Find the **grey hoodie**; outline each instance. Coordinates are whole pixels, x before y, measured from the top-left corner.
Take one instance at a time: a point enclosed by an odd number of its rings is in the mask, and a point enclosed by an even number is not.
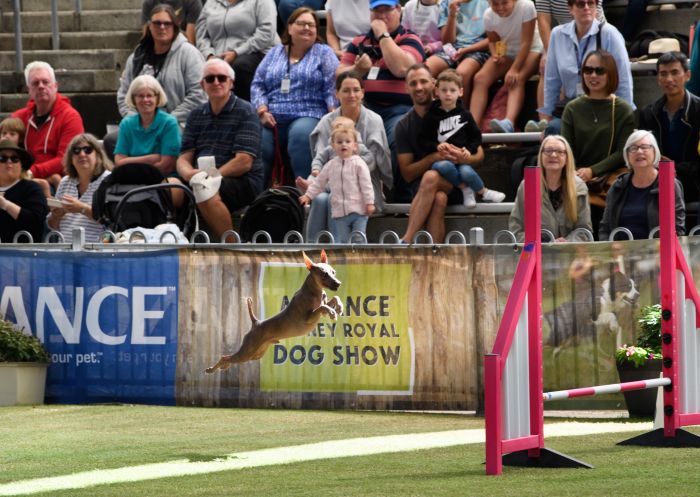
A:
[[[208,100],[200,84],[204,59],[200,52],[189,42],[181,32],[175,39],[159,73],[157,77],[167,96],[168,100],[165,110],[176,118],[180,122],[184,124],[191,110]],[[125,68],[120,80],[120,87],[117,94],[117,101],[122,117],[135,113],[135,110],[127,106],[125,98],[130,84],[140,74],[133,74],[134,53],[132,53],[127,60]]]

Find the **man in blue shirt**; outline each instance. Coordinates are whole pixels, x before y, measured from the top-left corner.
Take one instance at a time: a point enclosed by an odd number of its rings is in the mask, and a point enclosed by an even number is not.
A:
[[[219,190],[202,196],[197,205],[198,209],[215,236],[220,238],[222,234],[233,227],[231,213],[250,204],[263,189],[263,168],[261,158],[261,125],[254,109],[250,103],[235,96],[232,92],[236,75],[230,65],[220,59],[212,58],[204,64],[201,84],[208,97],[208,102],[194,109],[188,117],[183,135],[181,151],[177,161],[177,171],[185,183],[193,186],[190,182],[200,171],[199,166],[215,165],[222,178]],[[197,178],[198,185],[201,178],[201,173]]]

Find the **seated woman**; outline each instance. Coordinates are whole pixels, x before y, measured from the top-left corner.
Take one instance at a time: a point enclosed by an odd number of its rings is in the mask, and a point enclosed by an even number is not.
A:
[[[321,40],[318,34],[318,20],[314,11],[303,6],[293,12],[282,36],[282,44],[275,47],[267,54],[256,71],[251,90],[252,103],[256,110],[263,126],[262,143],[262,152],[265,171],[265,185],[269,184],[275,156],[275,134],[278,135],[280,149],[287,151],[294,177],[306,178],[310,174],[311,154],[309,143],[309,136],[325,113],[335,110],[336,103],[334,91],[335,72],[339,62],[333,50]]]
[[[621,227],[628,228],[636,240],[648,238],[650,231],[659,225],[659,203],[658,166],[661,156],[660,150],[653,134],[645,130],[636,130],[628,138],[624,147],[624,160],[630,172],[620,175],[608,192],[606,205],[599,231],[599,240],[609,240],[610,233],[616,228]],[[675,178],[675,215],[676,233],[682,236],[685,232],[685,208],[683,192],[680,181]],[[620,238],[627,238],[620,233]]]
[[[558,135],[551,135],[544,138],[539,151],[538,164],[542,169],[541,227],[548,230],[554,234],[556,242],[579,241],[588,241],[584,233],[572,233],[579,228],[592,229],[587,189],[585,184],[575,173],[575,164],[572,151],[566,139]],[[518,242],[523,242],[525,233],[524,228],[524,180],[518,188],[514,207],[509,220],[509,228],[514,234]]]
[[[369,0],[327,0],[325,5],[326,13],[326,36],[328,44],[340,59],[348,44],[358,35],[368,32],[370,28],[370,17]]]
[[[161,109],[167,105],[168,99],[161,85],[154,77],[146,75],[136,77],[129,87],[125,99],[128,106],[138,112],[124,118],[121,122],[119,128],[119,135],[115,151],[115,166],[133,163],[150,164],[158,169],[166,176],[174,174],[176,161],[180,151],[181,137],[180,129],[176,119]]]
[[[63,159],[63,165],[65,173],[56,191],[56,197],[64,206],[57,208],[52,208],[48,218],[49,227],[62,233],[66,242],[71,242],[74,228],[82,227],[85,231],[85,241],[91,243],[100,242],[100,235],[104,229],[102,225],[94,220],[92,216],[92,204],[93,196],[102,182],[110,173],[112,165],[96,138],[90,134],[86,133],[78,135],[71,140]]]
[[[33,181],[22,178],[22,173],[30,168],[33,162],[31,154],[10,140],[1,140],[0,145],[0,243],[12,243],[15,235],[21,231],[29,232],[34,242],[41,242],[44,231],[44,225],[48,209],[46,198],[40,187]],[[22,237],[17,241],[27,241],[26,237]]]
[[[270,49],[280,42],[276,32],[277,12],[273,0],[220,0],[208,2],[204,5],[197,22],[196,33],[197,47],[207,60],[212,57],[221,58],[233,67],[236,77],[233,93],[250,102],[250,86],[257,67]]]
[[[339,109],[325,115],[314,129],[309,139],[315,159],[321,155],[330,142],[333,121],[342,116],[351,119],[363,145],[367,148],[369,155],[361,154],[369,168],[373,186],[377,210],[381,211],[384,205],[382,185],[393,186],[390,152],[382,120],[379,115],[362,105],[364,94],[362,77],[357,72],[349,71],[338,76],[335,85],[337,98],[340,103]],[[324,192],[315,197],[306,224],[306,241],[315,239],[319,231],[327,229],[329,214],[329,194]],[[297,180],[297,185],[304,190],[306,185]]]

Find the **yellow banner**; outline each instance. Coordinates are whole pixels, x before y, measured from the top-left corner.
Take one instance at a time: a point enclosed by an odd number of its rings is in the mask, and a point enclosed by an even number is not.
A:
[[[360,394],[411,394],[413,390],[415,355],[412,331],[408,326],[408,295],[411,273],[411,264],[349,264],[333,265],[342,284],[337,294],[344,305],[344,313],[334,322],[324,316],[308,336],[284,340],[270,348],[261,361],[260,372],[261,391],[356,392]],[[267,318],[279,312],[289,301],[302,284],[308,273],[305,265],[278,263],[262,263],[259,287],[262,305],[259,316]],[[335,295],[332,291],[326,290],[329,299]]]

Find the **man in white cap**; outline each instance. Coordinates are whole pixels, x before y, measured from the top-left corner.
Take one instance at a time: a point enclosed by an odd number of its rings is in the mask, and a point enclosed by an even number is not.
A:
[[[236,210],[249,205],[263,189],[263,168],[261,160],[261,126],[255,110],[250,103],[235,96],[232,91],[236,74],[229,64],[220,59],[212,58],[204,64],[201,83],[209,101],[194,109],[188,117],[182,140],[181,153],[177,161],[177,171],[181,178],[193,188],[199,210],[214,235],[220,239],[223,233],[233,228],[231,214]]]

